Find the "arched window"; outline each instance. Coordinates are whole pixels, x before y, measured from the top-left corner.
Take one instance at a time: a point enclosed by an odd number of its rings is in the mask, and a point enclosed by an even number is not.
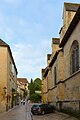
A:
[[[76,40],[72,43],[71,50],[71,74],[72,74],[79,70],[79,44],[77,40]]]

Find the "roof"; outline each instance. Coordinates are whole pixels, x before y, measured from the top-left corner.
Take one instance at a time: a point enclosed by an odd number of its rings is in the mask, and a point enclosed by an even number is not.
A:
[[[49,64],[49,66],[47,66],[44,70],[44,72],[43,76],[46,77],[48,73],[50,66],[51,68],[57,58],[58,55],[60,51],[64,51],[61,49],[57,51],[56,52],[51,61]]]
[[[72,3],[68,3],[64,2],[64,6],[67,12],[68,11],[72,11],[76,12],[77,10],[80,5],[80,4]]]
[[[45,69],[43,76],[46,77],[48,73],[49,69],[48,65]]]
[[[8,46],[7,42],[6,44],[1,38],[0,40],[0,46]]]
[[[21,83],[28,83],[28,80],[25,78],[17,78],[17,80]]]
[[[0,40],[0,46],[5,47],[7,47],[11,56],[15,69],[17,74],[18,74],[16,66],[13,58],[11,50],[8,44],[1,39]]]
[[[80,19],[80,7],[79,7],[76,13],[69,26],[60,44],[59,47],[64,47],[64,46],[68,40],[68,39],[74,30]]]
[[[57,51],[56,52],[51,61],[49,65],[49,67],[53,67],[52,66],[57,58],[58,55],[61,50],[62,52],[62,49],[61,49]]]

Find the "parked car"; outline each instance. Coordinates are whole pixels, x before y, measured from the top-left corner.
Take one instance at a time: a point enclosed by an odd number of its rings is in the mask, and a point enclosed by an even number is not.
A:
[[[32,115],[33,114],[42,114],[42,115],[46,113],[56,112],[55,111],[55,110],[53,106],[49,104],[34,104],[31,108]]]

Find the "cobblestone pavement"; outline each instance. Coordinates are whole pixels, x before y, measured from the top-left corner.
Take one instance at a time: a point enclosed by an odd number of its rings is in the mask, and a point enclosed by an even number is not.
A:
[[[62,113],[56,111],[55,113],[51,113],[43,115],[32,115],[33,120],[78,120],[78,119],[66,114]],[[31,109],[32,104],[29,104],[29,105]]]
[[[33,120],[79,120],[73,117],[62,113],[56,112],[54,113],[53,113],[42,115],[33,115]]]

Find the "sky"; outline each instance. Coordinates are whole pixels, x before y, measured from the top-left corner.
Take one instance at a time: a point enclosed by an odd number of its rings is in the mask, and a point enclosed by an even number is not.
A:
[[[15,63],[18,71],[18,76],[16,77],[27,78],[29,82],[30,81],[32,77],[32,79],[40,78],[41,80],[41,69],[46,67],[47,65],[47,54],[51,54],[52,52],[52,48],[51,46],[52,42],[52,38],[59,37],[59,32],[63,22],[62,19],[64,2],[80,3],[80,0],[0,0],[0,38],[4,41],[10,46]]]

